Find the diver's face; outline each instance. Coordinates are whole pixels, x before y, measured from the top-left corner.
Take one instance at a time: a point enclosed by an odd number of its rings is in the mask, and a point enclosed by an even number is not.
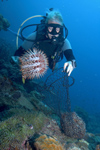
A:
[[[48,21],[48,25],[47,29],[48,31],[47,36],[50,40],[51,39],[55,37],[57,38],[58,37],[60,32],[60,27],[58,26],[62,24],[61,23],[57,21]],[[53,24],[55,25],[59,25],[57,26],[53,26]]]

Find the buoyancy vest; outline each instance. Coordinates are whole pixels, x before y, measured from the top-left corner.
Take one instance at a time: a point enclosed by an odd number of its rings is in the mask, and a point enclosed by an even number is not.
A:
[[[39,24],[37,27],[36,31],[37,31],[36,35],[36,39],[34,45],[36,48],[44,52],[48,58],[49,62],[49,66],[51,69],[54,67],[54,63],[55,64],[59,61],[60,57],[61,59],[63,58],[63,54],[62,47],[64,43],[64,42],[63,38],[60,37],[56,43],[55,45],[51,40],[50,41],[47,37],[46,39],[46,33],[45,24]]]

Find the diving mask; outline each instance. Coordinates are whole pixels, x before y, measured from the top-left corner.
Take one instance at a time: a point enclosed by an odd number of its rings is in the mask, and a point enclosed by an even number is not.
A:
[[[59,34],[63,35],[63,26],[62,26],[58,24],[48,24],[46,25],[47,29],[47,33],[48,33],[54,36],[57,35],[61,35]]]

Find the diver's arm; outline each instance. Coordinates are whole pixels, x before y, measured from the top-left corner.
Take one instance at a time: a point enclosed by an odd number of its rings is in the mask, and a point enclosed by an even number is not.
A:
[[[76,66],[76,60],[75,60],[75,57],[74,58],[73,51],[72,51],[72,48],[70,42],[68,41],[68,39],[66,39],[63,46],[63,52],[64,52],[64,55],[66,57],[67,61],[66,63],[64,63],[64,72],[66,69],[67,68],[67,72],[69,77],[71,73]],[[68,68],[67,68],[68,67]]]
[[[11,63],[15,63],[18,64],[19,62],[19,57],[23,55],[26,51],[32,48],[33,42],[31,41],[25,40],[22,45],[23,46],[21,46],[15,51],[14,56],[12,56],[10,61]],[[27,39],[35,40],[36,36],[36,32],[34,32],[28,36]]]
[[[16,51],[15,50],[14,56],[19,57],[23,55],[26,51],[21,45]]]

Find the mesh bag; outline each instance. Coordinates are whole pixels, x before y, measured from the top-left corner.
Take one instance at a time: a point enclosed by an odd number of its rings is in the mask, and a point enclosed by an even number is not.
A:
[[[69,96],[69,86],[72,86],[74,83],[74,78],[70,77],[69,78],[66,72],[63,72],[63,68],[62,67],[58,69],[52,73],[52,74],[48,76],[44,84],[44,91],[43,91],[45,95],[44,103],[45,103],[51,108],[58,114],[60,114],[61,111],[71,111],[70,101]]]
[[[80,139],[84,137],[86,131],[86,127],[84,122],[75,112],[71,112],[71,104],[69,96],[69,87],[73,85],[74,83],[74,78],[70,77],[68,77],[67,73],[62,71],[63,69],[64,68],[59,68],[59,69],[55,71],[49,76],[48,77],[45,82],[44,87],[44,91],[45,97],[44,102],[58,114],[60,118],[61,127],[63,132],[68,136],[74,138],[78,138]]]

